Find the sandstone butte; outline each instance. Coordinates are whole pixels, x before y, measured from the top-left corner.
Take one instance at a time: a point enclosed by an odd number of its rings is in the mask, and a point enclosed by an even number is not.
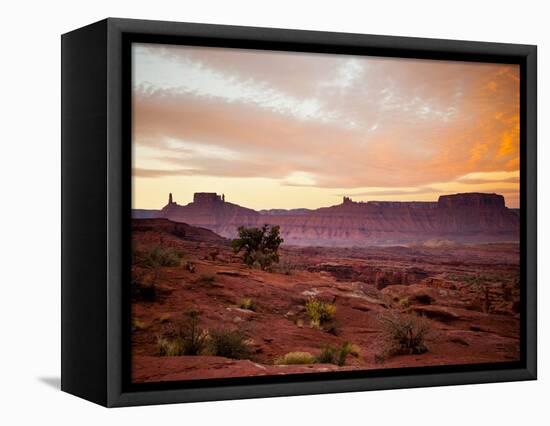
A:
[[[174,202],[171,193],[167,204],[160,210],[134,210],[133,218],[163,218],[208,229],[223,237],[235,238],[238,226],[256,227],[264,224],[279,225],[286,244],[301,246],[359,246],[407,244],[431,240],[464,243],[519,241],[519,213],[506,207],[502,194],[466,193],[440,196],[437,202],[382,202],[378,201],[356,202],[345,196],[341,204],[312,210],[306,209],[282,210],[284,209],[258,211],[226,201],[225,196],[214,193],[194,193],[194,201],[184,206]]]

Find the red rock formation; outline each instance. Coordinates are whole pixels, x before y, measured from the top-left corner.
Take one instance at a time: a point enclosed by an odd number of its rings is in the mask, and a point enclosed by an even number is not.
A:
[[[212,193],[196,193],[193,202],[182,207],[171,200],[159,213],[160,217],[210,229],[223,237],[234,238],[239,226],[260,226],[266,223],[280,226],[286,244],[318,246],[351,246],[403,244],[434,239],[443,239],[462,242],[517,241],[519,237],[519,216],[504,206],[504,199],[501,195],[493,194],[470,193],[441,196],[437,202],[355,202],[345,196],[342,204],[313,210],[280,211],[274,210],[262,213],[225,201],[225,197]]]
[[[258,226],[260,214],[254,210],[245,208],[225,201],[223,196],[219,196],[214,193],[195,193],[193,202],[183,206],[176,203],[168,204],[161,210],[159,216],[178,222],[183,222],[209,229],[220,235],[227,237],[235,237],[238,226]]]
[[[223,242],[224,238],[207,229],[189,225],[184,223],[173,222],[167,219],[159,218],[152,219],[132,219],[132,232],[149,232],[151,231],[167,233],[190,241],[211,242]]]
[[[487,208],[495,208],[500,209],[505,208],[504,197],[501,195],[495,194],[473,193],[463,193],[452,195],[440,196],[438,202],[438,206],[444,208],[478,208],[482,209]]]

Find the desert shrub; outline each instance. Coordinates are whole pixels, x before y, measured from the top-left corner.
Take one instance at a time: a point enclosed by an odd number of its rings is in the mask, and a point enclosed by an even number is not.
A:
[[[215,282],[215,276],[210,274],[202,274],[204,275],[200,275],[194,282],[196,284],[202,285],[206,286],[211,285]]]
[[[155,301],[158,295],[156,285],[161,275],[161,271],[162,267],[173,266],[179,265],[181,254],[176,250],[172,248],[163,248],[159,246],[155,246],[146,250],[142,251],[132,248],[132,259],[133,265],[138,267],[137,270],[144,270],[151,271],[146,282],[146,274],[139,274],[133,269],[132,296],[136,299],[146,301]]]
[[[336,311],[336,307],[332,304],[320,301],[314,298],[311,298],[305,302],[306,313],[310,321],[311,326],[315,327],[319,327],[324,324],[328,322],[333,318]]]
[[[316,358],[317,363],[333,364],[335,363],[336,357],[337,348],[336,347],[331,345],[326,345],[328,346],[323,347],[321,351],[317,357]]]
[[[172,339],[164,337],[157,336],[157,346],[158,352],[160,356],[179,356],[183,354],[182,343],[180,339]]]
[[[256,305],[253,299],[251,298],[242,298],[239,302],[239,308],[248,310],[255,311],[256,307]]]
[[[279,263],[279,258],[278,249],[283,240],[280,236],[280,226],[270,226],[266,224],[260,228],[247,228],[242,226],[238,228],[239,237],[232,241],[233,252],[238,253],[243,252],[243,259],[244,263],[251,267],[257,267],[263,270],[270,270],[273,263]]]
[[[340,324],[338,321],[332,320],[325,324],[323,328],[326,332],[335,336],[338,336],[340,333]]]
[[[383,327],[386,343],[386,347],[384,351],[383,357],[401,354],[420,354],[424,353],[428,350],[425,344],[425,338],[430,329],[429,324],[424,318],[411,314],[404,314],[395,313],[384,315],[380,317]]]
[[[354,354],[358,355],[358,347],[348,342],[344,342],[341,346],[337,347],[330,345],[325,346],[317,357],[317,362],[322,363],[327,363],[334,364],[340,366],[346,365],[345,364],[346,359],[349,354]]]
[[[177,329],[168,336],[157,336],[157,346],[160,357],[161,356],[201,355],[206,352],[209,336],[207,331],[200,327],[200,315],[198,311],[190,310],[184,313],[183,318]],[[171,317],[167,317],[166,321],[160,320],[165,323]]]
[[[235,359],[249,359],[251,356],[251,351],[249,346],[243,333],[238,330],[219,329],[215,330],[211,330],[209,336],[209,353],[212,355]]]
[[[361,349],[358,345],[351,343],[350,343],[348,348],[349,350],[349,354],[355,357],[360,357],[361,355]]]
[[[141,321],[136,318],[133,318],[132,321],[132,330],[135,331],[141,330],[145,330],[149,327],[145,322]]]
[[[205,351],[207,341],[208,333],[200,327],[199,312],[191,310],[184,313],[184,317],[176,331],[170,336],[161,336],[157,337],[157,347],[161,356],[197,355],[199,355]]]
[[[407,297],[399,299],[398,300],[397,304],[398,302],[399,307],[403,308],[407,308],[410,307],[411,303],[410,299]]]
[[[339,366],[343,366],[345,363],[347,356],[352,353],[353,347],[349,342],[345,342],[338,348],[337,355],[337,360],[336,364]]]
[[[283,365],[308,364],[313,364],[316,362],[316,358],[308,352],[290,352],[276,360],[276,364]]]
[[[160,246],[155,246],[141,253],[141,257],[140,266],[151,269],[158,267],[162,267],[179,266],[181,258],[181,253],[173,248],[164,248]]]
[[[198,311],[190,310],[184,313],[184,318],[178,330],[177,338],[181,340],[182,355],[199,355],[205,350],[208,336],[208,332],[200,327],[200,315]]]

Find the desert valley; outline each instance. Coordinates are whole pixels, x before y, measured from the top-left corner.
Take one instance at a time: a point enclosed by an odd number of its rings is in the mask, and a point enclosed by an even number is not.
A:
[[[134,210],[132,224],[132,380],[138,383],[234,377],[443,365],[473,364],[517,361],[520,355],[519,212],[506,207],[502,195],[479,193],[444,195],[434,202],[356,202],[345,196],[341,204],[315,209],[255,210],[226,201],[226,196],[213,193],[196,193],[193,202],[180,206],[170,194],[167,204],[160,210]]]

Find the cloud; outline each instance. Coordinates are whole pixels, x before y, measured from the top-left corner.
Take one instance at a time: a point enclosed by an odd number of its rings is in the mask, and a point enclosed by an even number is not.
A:
[[[466,176],[472,173],[516,172],[519,164],[519,71],[516,66],[504,65],[307,54],[229,49],[137,45],[135,52],[133,111],[133,137],[137,148],[148,148],[136,157],[135,175],[140,177],[197,176],[271,178],[288,187],[341,188],[367,196],[400,195],[403,188],[413,188],[405,194],[430,192],[437,182],[457,182],[469,184],[517,184],[517,176],[489,180]],[[369,187],[382,189],[364,192]]]
[[[436,189],[431,187],[418,187],[420,188],[408,189],[395,189],[379,190],[375,190],[360,192],[345,194],[338,194],[338,196],[363,197],[389,196],[400,195],[426,194],[431,193],[435,193],[440,192]]]
[[[134,168],[132,173],[134,177],[152,178],[156,178],[170,176],[175,176],[190,175],[194,172],[192,170],[184,169],[163,170],[157,169],[152,169]]]
[[[504,183],[519,183],[519,177],[509,177],[511,178],[497,179],[458,179],[457,181],[461,183],[471,184],[474,185],[483,184]]]
[[[482,172],[470,173],[459,178],[455,181],[464,184],[478,185],[485,184],[504,183],[519,184],[519,170],[508,172]]]

